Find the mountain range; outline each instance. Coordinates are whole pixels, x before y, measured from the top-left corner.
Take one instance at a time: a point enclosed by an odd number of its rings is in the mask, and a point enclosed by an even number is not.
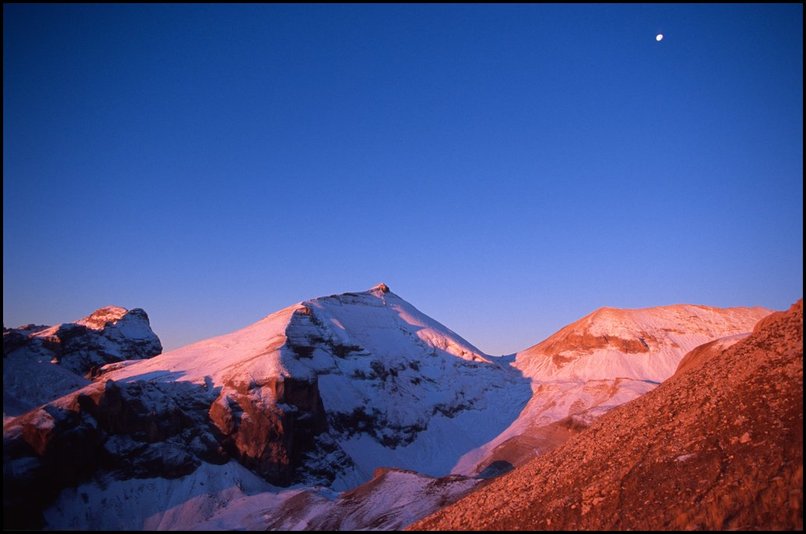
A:
[[[98,529],[312,529],[401,528],[466,495],[456,506],[590,435],[615,407],[629,408],[715,358],[710,355],[737,347],[771,310],[680,305],[635,310],[599,309],[539,343],[513,355],[489,356],[380,284],[367,291],[316,298],[282,309],[240,330],[163,353],[143,311],[109,307],[69,326],[4,329],[4,524],[8,527]],[[88,338],[75,347],[73,330]],[[46,395],[54,376],[65,378]]]

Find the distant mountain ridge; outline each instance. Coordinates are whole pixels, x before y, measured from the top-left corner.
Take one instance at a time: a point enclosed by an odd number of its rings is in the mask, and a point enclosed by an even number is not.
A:
[[[545,340],[517,354],[515,366],[529,376],[540,380],[626,378],[661,382],[673,374],[681,357],[696,346],[719,337],[749,332],[755,323],[772,311],[761,307],[718,308],[696,305],[673,305],[639,309],[602,308],[565,327]]]

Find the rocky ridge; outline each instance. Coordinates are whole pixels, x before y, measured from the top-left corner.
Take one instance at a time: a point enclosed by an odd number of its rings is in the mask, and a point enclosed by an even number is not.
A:
[[[3,365],[4,417],[18,415],[88,384],[96,370],[106,364],[125,360],[150,358],[163,352],[160,340],[151,329],[146,312],[140,308],[128,309],[108,305],[77,321],[50,326],[38,325],[28,325],[17,328],[4,328],[3,335],[4,356]]]

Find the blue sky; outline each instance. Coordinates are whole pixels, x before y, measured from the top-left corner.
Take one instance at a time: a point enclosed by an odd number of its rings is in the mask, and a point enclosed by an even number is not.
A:
[[[785,308],[803,295],[803,5],[160,5],[3,5],[3,318],[5,326],[73,321],[106,304],[144,308],[167,349],[237,329],[292,303],[322,295],[367,289],[379,282],[491,354],[521,350],[600,306],[643,307],[678,303]]]

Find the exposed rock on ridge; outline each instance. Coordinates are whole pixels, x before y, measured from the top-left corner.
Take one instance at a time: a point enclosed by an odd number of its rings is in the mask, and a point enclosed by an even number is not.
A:
[[[772,311],[764,308],[717,308],[695,305],[674,305],[640,309],[624,309],[602,308],[565,327],[542,342],[517,354],[515,365],[528,376],[542,380],[560,379],[567,380],[607,379],[619,377],[660,382],[672,375],[683,355],[701,344],[721,337],[749,332],[757,322]]]
[[[80,375],[86,374],[94,368],[109,363],[125,360],[150,358],[162,352],[161,343],[150,327],[148,316],[144,310],[137,308],[130,310],[113,306],[107,306],[74,323],[65,323],[50,327],[22,327],[18,329],[4,329],[4,355],[7,356],[22,348],[26,348],[32,352],[51,357],[52,361]]]
[[[105,364],[125,360],[150,358],[162,352],[162,347],[157,335],[151,330],[147,313],[139,308],[128,310],[120,307],[108,306],[97,310],[90,315],[73,323],[65,323],[53,326],[29,325],[12,329],[3,329],[4,354],[3,367],[4,417],[18,415],[88,384],[88,380],[97,368]]]
[[[288,377],[268,379],[263,383],[241,384],[223,390],[209,410],[210,419],[224,437],[223,443],[226,449],[243,464],[267,479],[284,486],[293,481],[296,467],[300,466],[303,455],[313,449],[315,437],[327,429],[326,416],[316,381],[311,382]]]

